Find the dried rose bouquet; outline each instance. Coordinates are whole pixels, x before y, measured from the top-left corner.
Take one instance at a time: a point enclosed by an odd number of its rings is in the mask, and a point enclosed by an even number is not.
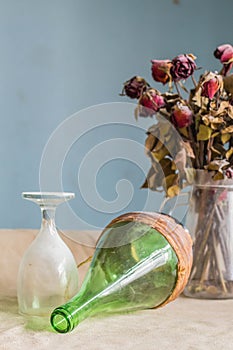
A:
[[[157,116],[159,122],[149,129],[145,146],[151,159],[152,166],[143,187],[147,187],[153,190],[163,188],[169,197],[176,196],[185,185],[192,183],[193,179],[189,168],[196,169],[204,169],[208,171],[213,171],[213,178],[218,181],[226,176],[232,177],[233,161],[233,75],[228,75],[233,65],[233,46],[226,44],[218,47],[214,52],[214,56],[222,62],[222,68],[219,73],[207,71],[201,75],[199,81],[195,83],[194,74],[197,68],[193,54],[182,54],[171,60],[152,60],[152,75],[155,81],[169,86],[168,92],[162,93],[148,84],[144,78],[136,76],[124,83],[122,94],[139,101],[134,116],[147,117]],[[195,87],[188,92],[183,83],[190,76],[193,81]],[[176,140],[172,140],[172,127],[174,127],[180,136],[180,142],[178,145]],[[181,90],[188,94],[187,98],[181,97]],[[187,159],[191,159],[191,164],[187,164]],[[170,121],[170,123],[164,123],[164,119]]]
[[[158,89],[151,87],[145,79],[139,76],[135,76],[124,83],[122,94],[139,101],[135,110],[135,117],[156,117],[157,122],[149,128],[145,144],[146,152],[151,160],[151,166],[146,179],[141,187],[165,191],[167,197],[177,196],[183,188],[196,183],[198,177],[207,178],[208,183],[212,182],[212,187],[203,185],[201,189],[196,187],[195,198],[196,223],[193,227],[194,245],[194,260],[191,278],[195,283],[190,286],[190,294],[199,292],[201,297],[223,297],[227,295],[233,298],[233,260],[229,263],[233,251],[229,251],[226,242],[230,234],[225,217],[227,213],[233,210],[229,205],[229,197],[224,186],[214,188],[215,184],[228,182],[233,184],[233,76],[230,72],[233,65],[233,47],[229,44],[219,46],[213,53],[222,65],[219,72],[206,71],[201,74],[197,82],[194,76],[199,69],[196,64],[196,57],[191,54],[182,54],[172,59],[152,60],[152,76],[155,81],[168,86],[167,92],[161,93]],[[193,88],[188,91],[184,84],[188,77],[192,79]],[[233,191],[230,196],[233,201]]]

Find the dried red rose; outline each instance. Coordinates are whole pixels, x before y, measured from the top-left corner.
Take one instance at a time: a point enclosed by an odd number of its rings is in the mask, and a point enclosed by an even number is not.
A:
[[[229,53],[233,48],[232,49],[232,45],[228,44],[223,44],[225,45],[221,45],[216,48],[214,52],[214,56],[218,59],[220,59],[222,63],[224,63],[226,56],[227,52]],[[225,51],[225,55],[224,53]]]
[[[195,58],[196,57],[191,54],[183,54],[176,57],[172,60],[171,74],[174,81],[178,81],[184,79],[186,79],[193,74],[194,70],[198,67],[196,67]]]
[[[207,73],[203,78],[203,82],[201,83],[201,87],[202,91],[201,92],[201,96],[207,97],[207,98],[211,99],[215,96],[218,91],[222,89],[223,85],[223,81],[221,76],[210,72],[211,73]]]
[[[159,92],[155,89],[151,88],[142,94],[139,100],[139,115],[145,117],[154,115],[160,108],[165,106],[165,103],[163,98]]]
[[[144,78],[143,78],[139,76],[134,76],[134,77],[124,83],[123,92],[122,90],[122,95],[126,95],[131,98],[134,99],[138,99],[147,88],[149,85]]]
[[[191,125],[193,118],[193,113],[189,108],[188,106],[177,103],[177,105],[175,106],[171,115],[171,121],[174,125],[175,127],[182,128],[186,127],[190,125]]]
[[[203,84],[202,89],[201,95],[210,99],[214,99],[213,98],[218,90],[219,90],[219,86],[218,82],[216,78],[214,78],[207,81]]]
[[[222,76],[223,74],[225,77],[232,67],[233,63],[233,49],[232,45],[228,44],[226,44],[218,46],[214,52],[214,56],[218,59],[220,59],[221,63],[223,64],[223,68],[221,72]]]
[[[170,60],[151,60],[152,65],[151,69],[152,71],[152,75],[155,81],[165,84],[171,80],[171,76],[170,71],[172,64]]]

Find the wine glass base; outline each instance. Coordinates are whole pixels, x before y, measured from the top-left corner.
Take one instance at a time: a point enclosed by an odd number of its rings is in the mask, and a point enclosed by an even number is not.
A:
[[[36,202],[39,205],[46,205],[46,204],[50,206],[55,205],[55,206],[59,205],[59,204],[74,198],[75,197],[74,193],[64,192],[23,192],[22,195],[23,198],[29,200]]]

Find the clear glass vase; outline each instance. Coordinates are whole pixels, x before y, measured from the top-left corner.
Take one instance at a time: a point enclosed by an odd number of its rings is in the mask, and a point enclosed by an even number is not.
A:
[[[19,309],[19,313],[29,316],[47,316],[52,312],[53,308],[61,303],[66,301],[76,294],[78,289],[78,273],[76,264],[73,256],[71,252],[59,235],[56,229],[55,222],[55,215],[56,207],[61,203],[74,198],[74,193],[58,193],[46,192],[42,193],[36,192],[26,192],[22,194],[23,198],[30,200],[36,203],[40,206],[42,214],[42,221],[41,228],[35,239],[25,253],[22,259],[19,269],[17,285],[17,289]]]
[[[188,213],[186,219],[186,226],[190,233],[193,239],[193,265],[189,281],[183,293],[187,296],[197,298],[216,299],[233,298],[233,179],[228,179],[216,181],[212,180],[212,174],[202,171],[198,171],[190,200]]]

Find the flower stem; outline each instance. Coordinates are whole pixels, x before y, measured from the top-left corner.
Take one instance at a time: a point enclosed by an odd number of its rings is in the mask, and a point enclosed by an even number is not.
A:
[[[199,158],[198,151],[196,144],[196,142],[194,138],[192,129],[189,125],[188,128],[189,135],[192,145],[195,156],[196,168],[201,169]]]
[[[191,75],[191,78],[194,85],[195,89],[197,88],[197,83],[193,75]]]
[[[177,82],[174,81],[175,86],[178,94],[181,99],[182,99],[182,96],[179,89]]]

